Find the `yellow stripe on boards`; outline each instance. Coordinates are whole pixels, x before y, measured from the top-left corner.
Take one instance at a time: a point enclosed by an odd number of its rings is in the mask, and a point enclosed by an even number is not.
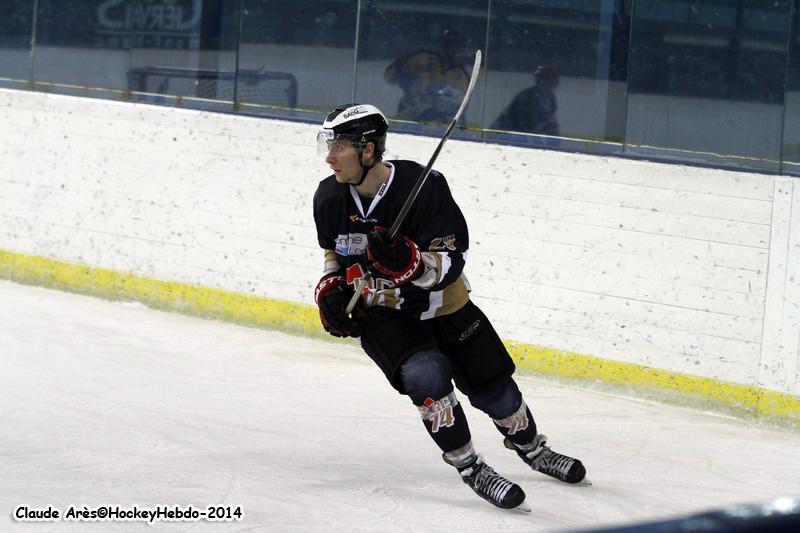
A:
[[[46,258],[26,255],[0,250],[0,277],[14,281],[86,294],[114,300],[136,300],[152,308],[173,311],[249,325],[269,327],[289,332],[322,337],[328,337],[319,325],[318,313],[315,307],[253,295],[247,295],[231,291],[157,279],[109,269],[72,264]]]
[[[800,397],[755,386],[739,384],[628,363],[513,342],[507,342],[507,347],[518,367],[538,373],[551,375],[574,380],[597,381],[605,384],[621,386],[640,391],[676,393],[685,399],[689,405],[698,403],[689,400],[701,398],[708,407],[787,422],[800,425]]]
[[[266,327],[317,337],[330,338],[321,328],[316,308],[309,305],[147,277],[109,269],[72,264],[51,259],[0,250],[0,277],[14,281],[88,294],[114,300],[135,300],[154,308],[185,313],[248,325]],[[766,389],[648,367],[515,342],[506,342],[509,352],[519,368],[537,373],[575,380],[595,382],[621,387],[648,395],[669,394],[692,400],[700,399],[704,406],[800,425],[800,397]]]

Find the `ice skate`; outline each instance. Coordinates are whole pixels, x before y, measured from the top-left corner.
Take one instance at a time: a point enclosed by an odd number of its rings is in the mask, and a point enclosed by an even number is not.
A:
[[[458,469],[463,481],[477,494],[484,499],[496,506],[505,509],[517,509],[527,512],[531,510],[525,500],[525,494],[521,487],[497,473],[484,462],[483,458],[479,455],[473,463],[466,467]],[[444,460],[449,463],[448,459],[443,455]]]
[[[520,458],[534,470],[548,475],[566,483],[573,484],[584,482],[583,484],[592,484],[586,478],[586,470],[580,460],[552,451],[546,444],[546,436],[539,433],[531,444],[519,447],[507,438],[503,441],[506,447],[517,452]]]

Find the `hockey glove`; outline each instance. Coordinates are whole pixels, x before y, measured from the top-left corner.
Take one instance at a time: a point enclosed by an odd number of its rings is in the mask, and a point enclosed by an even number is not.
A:
[[[423,270],[423,263],[420,248],[416,243],[406,236],[397,236],[389,240],[387,228],[377,226],[368,236],[367,257],[370,262],[369,268],[373,275],[390,279],[397,286],[406,284],[419,276]]]
[[[357,306],[353,313],[354,317],[348,316],[346,308],[353,293],[342,276],[336,273],[332,273],[322,277],[315,290],[315,301],[319,307],[320,319],[325,330],[330,334],[337,337],[360,336],[361,323],[359,319],[362,314]]]

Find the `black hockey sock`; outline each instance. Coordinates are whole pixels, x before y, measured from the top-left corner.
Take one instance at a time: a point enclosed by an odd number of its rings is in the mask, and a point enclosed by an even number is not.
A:
[[[463,409],[457,399],[454,392],[450,392],[448,395],[438,400],[427,398],[422,405],[417,406],[421,414],[424,425],[434,441],[443,452],[449,452],[466,446],[471,440],[471,436],[466,418]]]
[[[525,445],[531,443],[537,435],[536,425],[531,412],[523,399],[519,408],[513,414],[501,419],[493,419],[496,426],[501,433],[513,443],[517,445]]]

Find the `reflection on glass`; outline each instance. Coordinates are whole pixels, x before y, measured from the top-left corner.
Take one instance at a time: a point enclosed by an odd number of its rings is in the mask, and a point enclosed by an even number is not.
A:
[[[402,90],[402,95],[398,103],[395,118],[423,122],[449,122],[457,110],[467,90],[470,75],[462,64],[448,62],[444,54],[423,50],[416,50],[402,56],[391,63],[384,72],[384,81]]]
[[[356,87],[357,100],[375,104],[391,119],[438,124],[449,123],[461,103],[468,84],[476,50],[484,48],[489,0],[411,0],[401,3],[384,0],[363,2],[359,40]],[[470,104],[463,116],[462,125],[479,126],[482,102],[482,91],[479,86],[472,95]]]
[[[248,111],[281,116],[305,116],[319,118],[338,105],[352,101],[357,0],[307,0],[303,2],[288,2],[280,0],[245,0],[239,61],[240,71],[238,98],[242,108]],[[256,76],[261,76],[261,82],[256,81]]]
[[[107,3],[100,0],[90,1],[68,0],[39,0],[38,4],[34,72],[34,81],[124,89],[126,85],[125,75],[128,65],[128,54],[122,52],[114,53],[101,43],[103,26],[99,20],[102,9]]]
[[[139,91],[158,94],[232,101],[235,82],[235,63],[238,34],[238,3],[221,0],[39,0],[37,18],[37,48],[35,56],[34,75],[36,81],[92,88]]]
[[[491,125],[491,129],[519,132],[534,133],[555,136],[559,136],[559,126],[557,118],[557,102],[555,92],[559,84],[559,74],[553,66],[538,66],[534,73],[534,85],[523,90],[517,94]]]
[[[666,149],[682,151],[677,157],[695,161],[716,162],[744,167],[776,170],[779,153],[788,21],[790,1],[752,2],[718,0],[699,2],[637,2],[634,15],[629,82],[629,104],[626,142],[633,152],[657,156]]]
[[[492,4],[488,50],[487,97],[483,124],[491,130],[576,138],[618,141],[622,140],[624,124],[612,118],[624,109],[627,52],[628,16],[623,0],[604,0],[596,2],[537,0],[495,0]],[[499,136],[495,134],[490,136],[526,143],[559,146],[559,139],[542,140],[523,136]]]
[[[33,6],[31,0],[6,0],[0,3],[0,77],[16,80],[27,80],[30,74],[30,60],[33,12]]]

